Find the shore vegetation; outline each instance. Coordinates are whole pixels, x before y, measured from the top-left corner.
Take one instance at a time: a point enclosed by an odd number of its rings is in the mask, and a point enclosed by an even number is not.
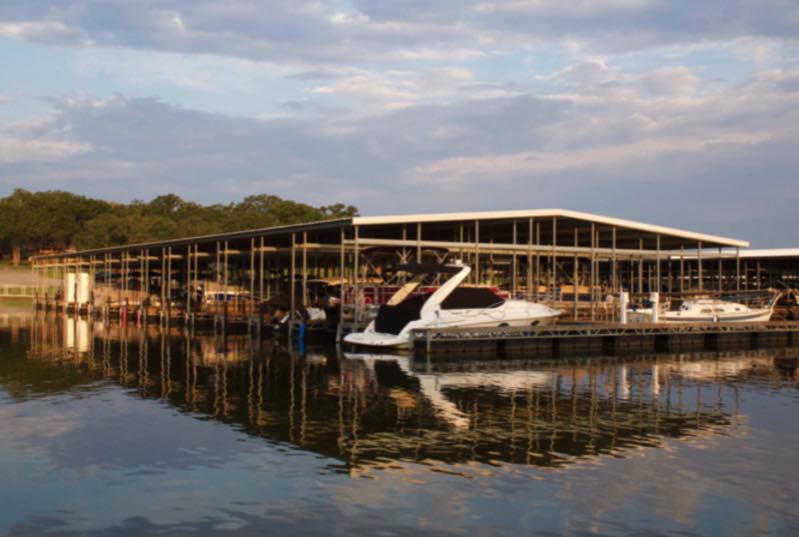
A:
[[[126,204],[86,197],[62,191],[31,192],[23,189],[15,189],[11,195],[0,198],[0,252],[15,265],[19,265],[25,257],[37,253],[58,252],[74,249],[86,249],[232,231],[301,223],[357,215],[357,207],[340,203],[322,206],[314,206],[266,194],[250,195],[239,202],[205,205],[185,200],[174,194],[161,195],[147,202],[138,199]]]

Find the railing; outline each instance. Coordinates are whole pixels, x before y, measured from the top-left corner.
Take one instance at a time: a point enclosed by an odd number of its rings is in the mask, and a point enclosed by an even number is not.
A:
[[[47,293],[52,298],[60,289],[59,287],[55,286],[47,288],[29,285],[11,284],[0,284],[0,298],[33,298],[37,296],[37,292],[41,300]]]
[[[0,298],[34,298],[36,291],[36,287],[25,285],[3,284],[0,287]]]

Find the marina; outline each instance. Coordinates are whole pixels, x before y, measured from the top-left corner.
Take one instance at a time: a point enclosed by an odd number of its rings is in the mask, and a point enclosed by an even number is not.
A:
[[[0,101],[0,537],[799,537],[799,247],[795,218],[799,197],[799,1],[508,0],[443,2],[352,0],[4,0],[0,7],[0,56],[5,76]]]
[[[735,332],[740,343],[782,337],[792,345],[799,273],[799,250],[748,251],[746,241],[561,209],[342,218],[327,221],[35,257],[32,261],[35,308],[135,324],[179,325],[262,334],[277,332],[293,338],[314,334],[341,341],[347,333],[363,331],[408,280],[404,266],[468,266],[468,275],[459,279],[459,286],[496,296],[497,304],[521,301],[557,311],[557,329],[538,330],[532,317],[515,329],[505,330],[508,321],[486,315],[491,337],[454,326],[451,331],[437,320],[428,332],[415,331],[412,347],[432,352],[466,343],[483,349],[488,338],[498,350],[516,349],[522,340],[537,348],[544,339],[582,338],[588,347],[625,348],[634,339],[641,348],[690,344],[696,346],[699,335],[709,341],[729,341]],[[660,325],[672,318],[679,322],[683,309],[689,322],[708,326],[647,328],[647,323]],[[412,293],[424,302],[444,280],[433,279]],[[469,310],[489,312],[487,304]]]

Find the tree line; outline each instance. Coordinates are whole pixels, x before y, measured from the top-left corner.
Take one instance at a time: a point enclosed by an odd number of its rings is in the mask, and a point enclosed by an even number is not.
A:
[[[135,200],[127,204],[95,199],[62,191],[32,192],[17,188],[10,196],[0,198],[0,248],[3,253],[11,255],[14,264],[19,264],[22,257],[46,249],[61,251],[72,249],[90,249],[122,244],[164,240],[182,237],[292,224],[341,217],[355,216],[359,213],[354,206],[339,203],[317,207],[265,194],[248,196],[238,203],[204,205],[184,200],[175,194],[160,195],[147,202]]]

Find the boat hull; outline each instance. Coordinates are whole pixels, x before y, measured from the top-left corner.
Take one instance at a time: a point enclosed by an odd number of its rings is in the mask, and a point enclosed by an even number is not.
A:
[[[742,312],[700,315],[680,315],[667,313],[661,313],[659,317],[659,323],[718,323],[741,322],[766,322],[770,320],[773,314],[773,310],[769,309],[761,309]],[[645,312],[638,311],[629,313],[631,322],[652,322],[652,312]]]
[[[401,337],[397,335],[374,332],[354,332],[344,336],[344,342],[350,344],[360,346],[370,347],[393,348],[397,349],[410,348],[410,339],[407,337]]]
[[[372,323],[364,332],[354,332],[344,337],[345,343],[361,346],[389,348],[410,348],[412,344],[412,330],[435,328],[479,329],[501,327],[524,327],[545,325],[553,323],[561,312],[541,306],[547,310],[533,317],[526,313],[521,316],[515,317],[505,312],[494,312],[470,317],[465,313],[458,313],[456,309],[453,313],[439,315],[435,320],[426,322],[422,320],[412,322],[398,334],[383,333],[374,331]]]

